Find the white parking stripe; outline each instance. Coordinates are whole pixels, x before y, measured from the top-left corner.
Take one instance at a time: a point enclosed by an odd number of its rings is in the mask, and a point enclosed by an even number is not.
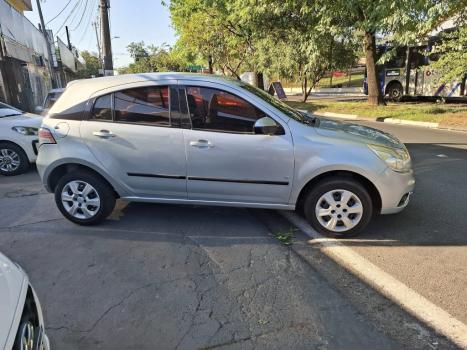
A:
[[[280,213],[303,232],[312,239],[308,243],[319,246],[322,252],[350,271],[378,291],[439,333],[445,336],[462,349],[467,349],[467,326],[445,311],[411,289],[403,283],[393,277],[336,239],[327,238],[318,233],[302,218],[293,212],[285,211],[281,211]]]

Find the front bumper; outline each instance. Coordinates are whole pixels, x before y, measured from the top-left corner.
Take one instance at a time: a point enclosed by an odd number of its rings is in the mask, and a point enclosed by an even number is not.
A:
[[[400,212],[408,205],[410,198],[415,186],[415,178],[412,170],[406,173],[399,173],[387,168],[379,177],[375,184],[381,196],[381,214],[392,214]]]

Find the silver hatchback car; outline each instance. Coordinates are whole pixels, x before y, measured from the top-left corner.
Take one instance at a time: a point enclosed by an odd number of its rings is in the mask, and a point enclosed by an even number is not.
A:
[[[336,237],[352,236],[364,228],[375,213],[388,214],[399,212],[407,205],[415,183],[409,154],[405,146],[393,136],[371,128],[319,118],[297,111],[261,90],[239,81],[215,76],[174,73],[152,73],[99,78],[72,82],[51,109],[39,132],[40,144],[37,166],[45,187],[55,194],[56,204],[65,217],[77,224],[88,225],[101,222],[112,212],[117,197],[127,201],[228,206],[293,210],[299,208],[317,231]]]

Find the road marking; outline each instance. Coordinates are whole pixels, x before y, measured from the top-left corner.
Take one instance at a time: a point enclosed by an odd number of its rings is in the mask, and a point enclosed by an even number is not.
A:
[[[445,336],[462,349],[467,349],[467,326],[448,313],[378,267],[350,248],[346,246],[337,239],[327,238],[318,233],[302,218],[293,212],[285,211],[279,211],[282,215],[313,240],[308,241],[311,245],[319,246],[321,251],[328,256],[363,280],[375,289],[439,333]]]

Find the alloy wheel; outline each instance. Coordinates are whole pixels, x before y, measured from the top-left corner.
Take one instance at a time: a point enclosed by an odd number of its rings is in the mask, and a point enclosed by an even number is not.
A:
[[[61,195],[62,205],[69,214],[78,219],[88,219],[96,215],[100,208],[101,204],[100,198],[98,193],[94,187],[85,181],[75,180],[67,183],[63,188]]]
[[[20,349],[23,350],[33,350],[34,344],[34,338],[35,336],[34,331],[34,327],[32,323],[28,321],[28,322],[24,323],[22,326],[20,337]]]
[[[6,172],[14,172],[20,167],[21,163],[20,157],[18,153],[17,154],[14,150],[7,148],[2,148],[4,149],[0,149],[0,170]]]
[[[363,215],[363,206],[361,201],[356,194],[350,191],[341,189],[325,192],[316,203],[315,213],[316,217],[321,225],[328,230],[334,232],[343,232],[348,231],[355,227],[360,221]]]

